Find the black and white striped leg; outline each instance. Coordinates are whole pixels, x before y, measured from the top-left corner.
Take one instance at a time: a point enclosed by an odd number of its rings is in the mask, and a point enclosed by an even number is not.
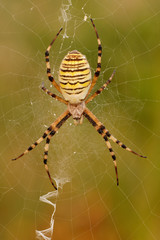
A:
[[[112,80],[114,76],[115,72],[115,69],[109,79],[105,82],[101,88],[99,89],[85,101],[86,104],[91,101],[105,89]]]
[[[49,177],[51,183],[56,190],[57,190],[57,188],[55,184],[54,184],[49,171],[47,163],[48,158],[48,154],[50,141],[51,139],[63,124],[71,115],[69,112],[63,119],[56,124],[55,128],[51,131],[46,140],[46,142],[44,154],[44,163],[46,171]]]
[[[105,136],[110,139],[114,142],[116,143],[121,147],[126,150],[140,157],[145,158],[147,157],[142,155],[141,155],[132,150],[116,138],[107,130],[104,126],[95,116],[87,107],[85,110],[87,112],[94,122],[96,122],[97,126],[99,127],[99,131],[102,131],[104,135]]]
[[[57,38],[61,31],[62,31],[62,27],[57,34],[56,35],[56,36],[52,41],[47,49],[45,53],[45,57],[47,70],[47,75],[49,80],[60,93],[61,93],[60,87],[59,86],[56,82],[54,78],[51,74],[51,71],[49,57],[49,52],[52,46],[52,45]]]
[[[101,42],[97,31],[94,23],[92,19],[90,19],[91,21],[96,34],[98,45],[98,53],[97,66],[96,71],[95,71],[93,79],[90,87],[86,97],[88,96],[95,84],[99,76],[101,69],[101,63],[102,49]]]
[[[52,124],[44,133],[42,136],[43,137],[41,137],[27,149],[21,154],[17,157],[12,159],[13,160],[17,160],[18,159],[32,150],[40,143],[43,141],[50,132],[52,129]]]
[[[50,92],[44,85],[44,83],[42,83],[42,90],[47,93],[47,94],[53,98],[54,98],[59,101],[67,105],[69,103],[67,101],[53,93]]]
[[[29,152],[33,149],[46,138],[49,133],[57,126],[61,126],[61,123],[62,125],[64,121],[68,119],[71,115],[67,109],[66,111],[57,118],[44,133],[40,138],[27,149],[21,154],[17,157],[12,159],[12,160],[16,160],[18,159]]]
[[[101,134],[105,141],[110,153],[111,157],[112,157],[115,169],[116,177],[117,185],[119,185],[118,171],[117,167],[116,158],[115,154],[109,141],[107,136],[105,135],[103,131],[105,130],[105,128],[103,125],[103,129],[100,127],[98,126],[102,126],[102,125],[98,119],[86,108],[83,113],[83,114],[97,131],[100,135]]]
[[[126,150],[140,157],[145,158],[147,157],[142,155],[141,155],[136,152],[132,150],[120,141],[117,139],[111,134],[110,133],[106,128],[106,136],[108,136],[112,141],[116,143],[121,147]]]
[[[117,183],[117,187],[119,184],[118,172],[117,168],[116,157],[111,145],[111,144],[108,139],[108,138],[104,136],[100,133],[103,137],[109,150],[111,157],[112,157],[115,169]]]
[[[45,167],[47,173],[49,177],[51,183],[55,189],[56,191],[57,189],[57,188],[55,184],[54,184],[49,171],[47,163],[48,157],[49,146],[51,137],[57,132],[53,130],[52,132],[51,130],[51,132],[47,138],[46,141],[45,149],[44,154],[44,160],[43,160]]]
[[[109,138],[114,142],[118,144],[119,146],[132,153],[140,157],[145,158],[147,157],[145,156],[143,156],[137,153],[129,148],[124,144],[120,141],[118,140],[112,135],[110,133],[105,127],[95,116],[88,108],[86,108],[83,113],[83,114],[95,128],[99,134],[101,134],[104,139],[106,142],[108,148],[111,154],[113,160],[116,159],[115,155],[113,151],[109,141],[108,142],[108,138]],[[114,161],[116,174],[117,174],[117,170],[116,161]],[[118,182],[117,180],[117,184],[118,186]]]

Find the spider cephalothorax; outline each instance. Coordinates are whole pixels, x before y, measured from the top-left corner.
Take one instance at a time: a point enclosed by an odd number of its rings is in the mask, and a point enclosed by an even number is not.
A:
[[[88,96],[95,84],[97,80],[100,73],[101,67],[101,59],[102,51],[101,42],[98,34],[92,19],[91,20],[92,24],[94,28],[97,38],[98,46],[98,54],[97,67],[92,80],[91,79],[91,72],[89,64],[85,56],[76,50],[69,52],[64,58],[61,63],[59,71],[59,81],[60,85],[56,83],[51,73],[49,58],[49,52],[52,45],[58,36],[62,29],[62,27],[47,49],[45,53],[47,72],[48,78],[57,90],[61,93],[64,98],[62,98],[52,93],[42,85],[42,90],[52,97],[65,104],[68,106],[67,110],[58,117],[47,129],[41,137],[26,150],[20,155],[12,160],[16,160],[26,154],[37,146],[41,142],[46,138],[46,141],[44,155],[44,165],[52,185],[57,191],[57,187],[54,183],[51,177],[49,172],[47,163],[50,140],[52,137],[69,117],[72,116],[75,124],[82,123],[83,116],[87,118],[88,120],[97,131],[102,136],[105,141],[110,153],[114,163],[117,181],[117,186],[119,183],[118,174],[117,170],[116,157],[109,141],[109,139],[116,143],[121,147],[141,157],[145,157],[135,152],[129,148],[120,141],[115,138],[96,117],[85,105],[102,92],[111,81],[114,75],[115,71],[114,71],[109,79],[105,82],[103,86],[99,89],[87,99]]]
[[[72,116],[74,120],[74,124],[78,125],[77,124],[79,123],[82,124],[83,118],[83,113],[86,107],[85,104],[84,100],[83,102],[76,104],[70,104],[69,102],[68,107],[68,109]]]

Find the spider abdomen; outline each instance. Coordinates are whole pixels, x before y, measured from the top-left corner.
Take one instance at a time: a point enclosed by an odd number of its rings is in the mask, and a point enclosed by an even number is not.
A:
[[[59,71],[59,78],[60,86],[62,94],[65,99],[66,100],[72,104],[76,104],[82,102],[86,96],[90,86],[91,82],[91,72],[89,64],[86,58],[86,57],[76,50],[72,50],[74,51],[69,52],[64,58],[61,63]]]

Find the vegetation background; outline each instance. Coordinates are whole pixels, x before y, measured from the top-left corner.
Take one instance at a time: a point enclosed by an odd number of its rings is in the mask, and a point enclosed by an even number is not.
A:
[[[159,122],[160,116],[160,66],[160,0],[148,0],[136,1],[122,0],[118,1],[98,0],[81,1],[73,0],[44,0],[13,0],[0,0],[0,49],[1,53],[0,72],[0,149],[0,194],[0,239],[6,240],[35,239],[35,229],[41,230],[49,228],[51,216],[54,210],[53,206],[40,202],[39,197],[53,190],[44,169],[43,160],[44,142],[31,153],[16,162],[10,160],[21,153],[43,134],[45,130],[65,109],[64,105],[54,100],[41,91],[41,82],[53,92],[57,93],[47,80],[44,52],[61,26],[64,30],[54,45],[50,55],[51,66],[56,80],[58,76],[58,69],[61,61],[68,51],[76,49],[86,55],[93,73],[96,67],[97,55],[97,43],[95,34],[89,18],[93,18],[103,45],[102,71],[94,91],[102,86],[116,67],[116,74],[113,81],[105,91],[92,102],[88,106],[110,131],[115,136],[135,151],[147,156],[147,159],[141,159],[111,143],[116,154],[121,186],[117,187],[113,163],[103,140],[85,119],[82,126],[75,127],[71,118],[62,128],[51,143],[49,155],[49,166],[52,176],[67,182],[58,192],[57,198],[52,200],[56,205],[53,239],[97,240],[104,239],[116,240],[120,239],[137,240],[141,239],[150,240],[158,240],[160,232],[159,228],[160,212],[160,193],[159,189],[160,175],[160,126]]]

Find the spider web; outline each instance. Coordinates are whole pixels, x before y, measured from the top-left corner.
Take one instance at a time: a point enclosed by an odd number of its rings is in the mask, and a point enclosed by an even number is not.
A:
[[[1,39],[0,43],[1,55],[1,70],[0,123],[1,133],[0,144],[1,148],[0,155],[1,182],[0,187],[1,194],[0,203],[0,238],[9,240],[22,239],[64,239],[85,240],[102,239],[155,240],[159,239],[160,205],[159,183],[160,179],[159,146],[160,142],[159,112],[160,106],[159,86],[160,73],[159,68],[160,44],[160,6],[158,0],[126,1],[89,0],[81,1],[66,0],[55,1],[51,0],[41,1],[2,1],[0,2],[1,10]],[[120,148],[115,144],[111,143],[117,157],[120,185],[116,187],[116,180],[112,160],[103,140],[86,119],[81,126],[74,126],[72,118],[68,120],[51,141],[48,159],[49,169],[58,186],[58,192],[53,190],[44,168],[43,161],[44,143],[40,144],[35,150],[15,162],[10,161],[21,153],[41,136],[47,127],[65,110],[65,106],[45,94],[41,89],[42,81],[52,92],[57,93],[47,80],[44,53],[49,44],[60,28],[63,27],[63,31],[51,49],[50,59],[53,73],[57,80],[59,66],[61,61],[68,51],[76,49],[86,55],[93,74],[96,67],[97,57],[97,43],[95,33],[89,18],[92,17],[94,21],[102,42],[103,49],[101,74],[95,87],[94,91],[103,85],[116,67],[116,74],[112,82],[104,92],[88,104],[89,108],[114,136],[139,153],[147,156],[147,159],[142,159]]]

